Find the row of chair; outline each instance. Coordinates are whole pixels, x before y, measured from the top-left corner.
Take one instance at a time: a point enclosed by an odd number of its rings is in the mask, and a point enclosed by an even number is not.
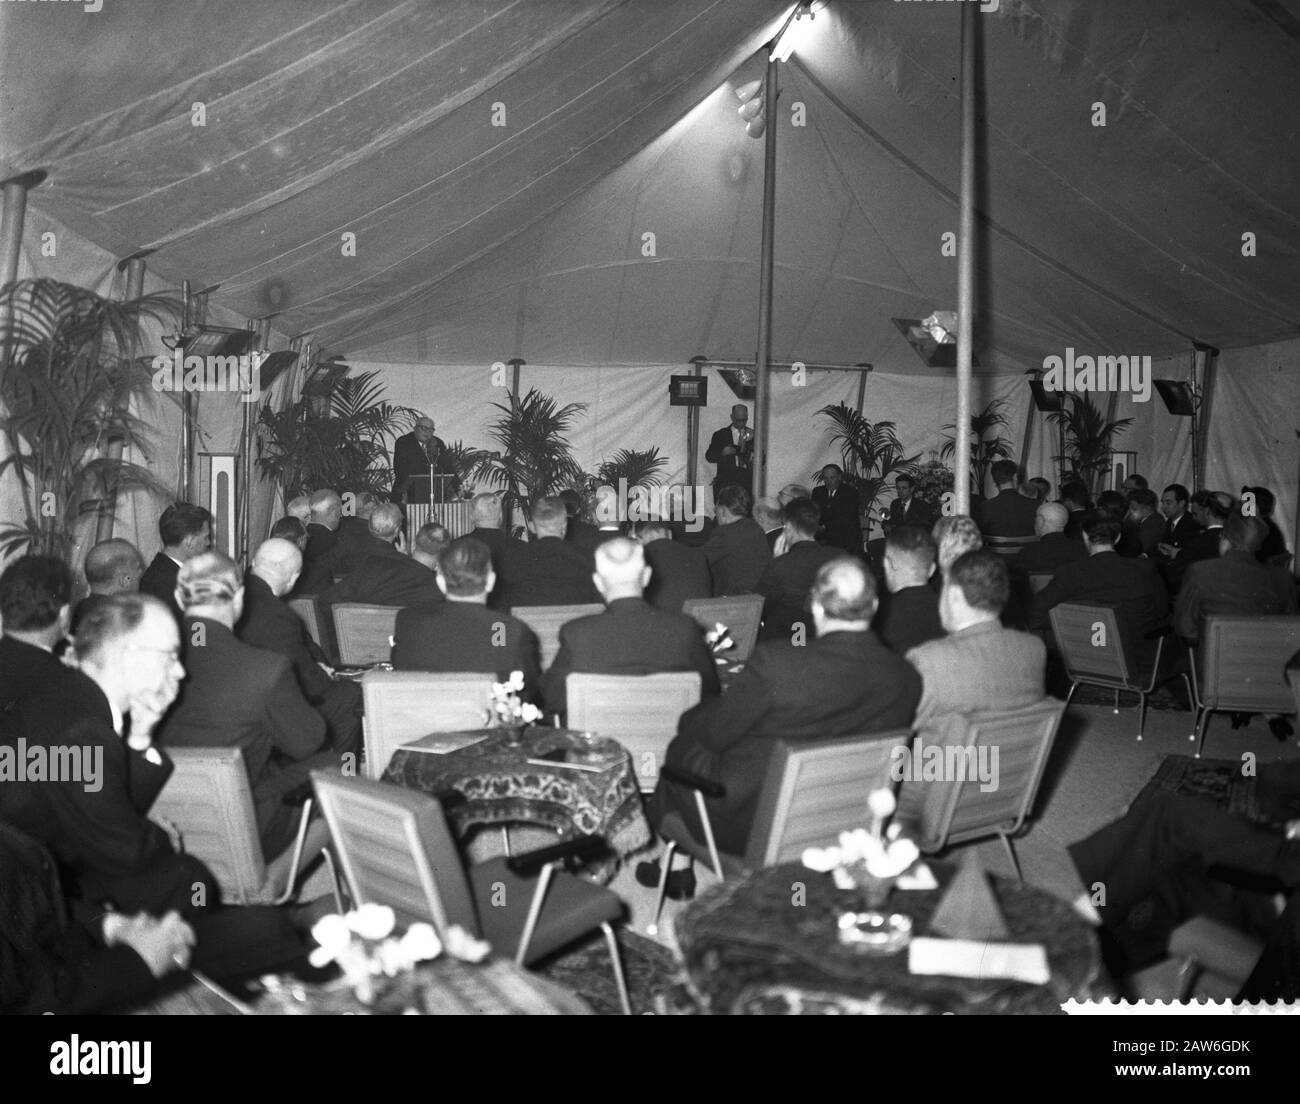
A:
[[[331,608],[340,663],[350,666],[365,666],[389,660],[398,607],[341,602]],[[727,626],[736,647],[725,655],[734,662],[744,662],[752,654],[758,635],[764,599],[758,595],[740,595],[726,598],[688,600],[682,610],[704,628],[711,631],[719,622]],[[598,604],[515,607],[510,612],[530,627],[538,637],[541,669],[549,667],[559,650],[559,632],[565,623],[580,617],[601,613],[605,607]],[[304,623],[315,641],[320,644],[321,636],[317,607],[313,598],[295,598],[288,602]]]

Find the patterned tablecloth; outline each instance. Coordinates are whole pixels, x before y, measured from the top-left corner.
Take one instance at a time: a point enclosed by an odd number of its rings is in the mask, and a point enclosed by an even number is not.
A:
[[[831,876],[791,863],[768,868],[712,890],[685,908],[674,926],[693,989],[706,1010],[725,1014],[774,1013],[1056,1013],[1068,999],[1103,999],[1114,995],[1101,967],[1098,944],[1092,929],[1063,902],[1039,889],[994,876],[990,879],[1014,942],[1037,943],[1045,947],[1052,978],[1043,987],[1010,980],[911,975],[906,950],[890,956],[868,956],[838,942],[837,918],[854,904],[854,894],[836,889]],[[941,887],[930,891],[897,891],[892,894],[887,908],[912,916],[915,935],[929,935],[928,923],[956,866],[929,862]]]
[[[602,836],[620,860],[646,847],[652,839],[629,754],[619,743],[572,730],[540,727],[527,731],[522,747],[510,746],[501,730],[488,730],[487,740],[441,754],[418,750],[419,741],[396,750],[383,776],[385,780],[433,794],[453,790],[466,800],[449,804],[447,813],[454,829],[462,834],[472,826],[518,822],[536,823],[555,829],[564,839],[594,834]],[[588,769],[557,763],[542,765],[528,760],[560,748],[577,749]],[[594,869],[605,881],[613,877],[619,863],[611,862]],[[425,740],[445,741],[464,734],[438,734]]]

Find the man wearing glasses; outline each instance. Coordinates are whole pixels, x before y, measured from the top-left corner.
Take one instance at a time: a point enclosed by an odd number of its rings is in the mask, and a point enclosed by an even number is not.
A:
[[[393,454],[394,481],[391,496],[392,501],[399,504],[427,504],[431,501],[429,488],[426,480],[431,473],[448,477],[437,481],[441,486],[433,488],[432,501],[448,501],[458,490],[455,474],[446,463],[444,442],[435,435],[435,424],[432,418],[422,415],[416,419],[412,432],[396,439]]]

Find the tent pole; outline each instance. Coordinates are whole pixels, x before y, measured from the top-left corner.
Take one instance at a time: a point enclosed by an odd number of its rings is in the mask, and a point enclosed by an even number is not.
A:
[[[774,245],[777,108],[778,91],[777,84],[779,63],[769,54],[765,83],[765,118],[764,181],[760,270],[758,347],[755,362],[756,386],[752,469],[754,497],[766,494],[766,464],[770,386],[769,376],[771,352]]]
[[[3,210],[0,216],[0,288],[17,280],[18,263],[24,227],[28,191],[42,184],[47,177],[45,170],[35,170],[6,179],[1,185],[3,193]]]
[[[975,33],[976,5],[961,4],[961,130],[958,267],[958,334],[956,368],[956,438],[954,483],[957,515],[970,515],[970,447],[972,339],[975,301],[974,290],[974,198],[975,176]]]
[[[1031,389],[1022,441],[1019,456],[1019,462],[1023,470],[1028,461],[1028,455],[1032,442],[1035,419],[1037,412],[1036,404]],[[1036,377],[1040,374],[1031,370],[1028,374],[1032,377]]]
[[[1195,341],[1194,349],[1201,362],[1202,368],[1200,374],[1201,383],[1194,400],[1193,445],[1193,490],[1205,487],[1210,422],[1217,364],[1218,349],[1210,345]]]
[[[688,454],[687,477],[687,485],[691,487],[696,486],[698,471],[698,448],[700,415],[698,406],[689,406],[687,410],[688,421],[687,426],[687,448]],[[701,376],[706,359],[702,356],[691,357],[692,373],[697,378]]]

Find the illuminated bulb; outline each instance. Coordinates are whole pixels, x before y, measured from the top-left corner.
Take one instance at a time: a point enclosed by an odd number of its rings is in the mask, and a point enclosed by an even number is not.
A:
[[[738,114],[747,121],[751,120],[757,116],[763,109],[764,104],[762,99],[756,97],[741,105],[738,110]]]

